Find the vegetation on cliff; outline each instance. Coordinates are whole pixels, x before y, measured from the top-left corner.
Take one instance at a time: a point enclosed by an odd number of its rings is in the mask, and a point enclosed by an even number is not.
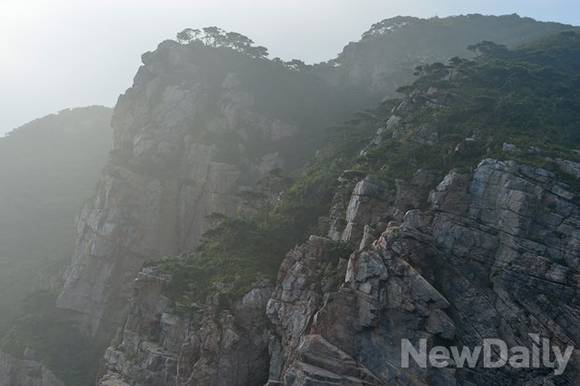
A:
[[[511,158],[555,169],[554,160],[558,158],[578,160],[578,154],[574,151],[580,141],[580,96],[578,92],[580,73],[576,65],[580,60],[580,35],[574,32],[567,32],[512,51],[502,46],[487,42],[471,47],[481,55],[473,60],[454,58],[447,64],[437,63],[416,68],[420,78],[411,85],[400,89],[405,97],[395,114],[401,114],[401,119],[394,130],[384,132],[379,145],[371,148],[357,160],[355,168],[389,178],[404,178],[420,168],[448,170],[454,167],[472,167],[484,157]]]
[[[454,168],[472,169],[485,157],[513,159],[549,168],[562,174],[554,160],[559,157],[578,161],[580,157],[574,150],[580,141],[580,93],[580,67],[573,65],[580,62],[580,35],[571,31],[513,51],[488,41],[473,47],[480,55],[472,60],[455,58],[446,64],[438,63],[418,67],[416,71],[419,78],[411,85],[400,89],[404,96],[400,99],[389,100],[375,110],[359,114],[345,125],[327,131],[327,144],[310,164],[298,173],[276,206],[263,208],[256,217],[222,218],[214,229],[206,233],[198,251],[184,258],[167,260],[164,267],[175,276],[170,288],[174,295],[189,295],[199,301],[216,288],[211,285],[226,283],[225,292],[238,295],[249,289],[260,275],[273,278],[284,254],[309,234],[324,234],[325,229],[319,225],[319,218],[328,212],[333,192],[337,185],[337,179],[347,168],[359,171],[361,175],[370,174],[391,182],[408,179],[419,169],[428,169],[442,175]],[[396,125],[379,130],[379,138],[369,146],[378,128],[394,114],[400,114]],[[568,174],[564,180],[574,183],[576,178]]]

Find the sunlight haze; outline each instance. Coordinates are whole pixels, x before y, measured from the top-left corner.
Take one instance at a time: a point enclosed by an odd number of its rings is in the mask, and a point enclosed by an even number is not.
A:
[[[270,56],[286,59],[299,58],[307,62],[318,62],[333,58],[348,41],[358,40],[360,36],[371,24],[396,15],[408,15],[424,17],[453,15],[462,13],[507,14],[517,12],[523,16],[572,24],[580,24],[580,12],[565,12],[578,7],[575,1],[528,0],[524,1],[449,1],[321,0],[268,1],[230,0],[128,0],[74,1],[5,0],[0,3],[0,41],[2,48],[0,55],[0,86],[3,91],[0,101],[0,135],[34,119],[64,108],[97,104],[114,106],[118,95],[130,86],[143,52],[154,49],[160,41],[174,37],[176,32],[186,27],[202,27],[212,25],[243,33],[270,50]]]

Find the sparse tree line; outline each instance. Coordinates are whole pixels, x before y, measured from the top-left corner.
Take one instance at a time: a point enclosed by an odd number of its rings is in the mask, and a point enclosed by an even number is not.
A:
[[[213,26],[197,29],[187,28],[176,34],[177,41],[181,44],[188,44],[195,41],[210,47],[227,47],[248,55],[254,58],[267,58],[269,54],[267,48],[262,46],[254,46],[254,41],[246,36],[236,32],[228,32],[218,27]],[[284,61],[279,58],[275,58],[271,61],[282,65],[294,71],[303,71],[313,67],[296,58],[289,61]]]
[[[254,41],[247,37],[239,33],[233,32],[227,32],[217,27],[213,26],[200,29],[187,28],[177,34],[177,41],[182,44],[187,44],[193,41],[198,41],[203,43],[204,45],[212,47],[227,47],[246,54],[255,58],[264,58],[268,56],[268,49],[262,46],[254,46]]]

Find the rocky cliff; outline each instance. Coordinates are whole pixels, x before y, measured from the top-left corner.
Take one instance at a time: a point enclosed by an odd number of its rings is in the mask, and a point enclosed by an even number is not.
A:
[[[542,118],[553,116],[538,93],[536,102],[517,97],[520,112],[536,105],[527,122],[521,117],[508,123],[497,103],[511,103],[501,98],[493,103],[492,90],[506,79],[485,77],[488,69],[499,70],[498,62],[537,63],[542,56],[534,47],[511,54],[501,48],[487,65],[457,61],[451,66],[423,68],[424,77],[404,92],[408,93],[357,160],[359,178],[349,198],[339,191],[332,206],[329,238],[313,237],[286,257],[266,312],[274,328],[269,385],[539,385],[574,385],[579,383],[580,352],[576,349],[564,375],[555,375],[553,369],[475,368],[402,367],[402,339],[408,339],[418,347],[419,339],[426,339],[428,345],[475,347],[485,338],[500,338],[512,346],[533,347],[536,333],[560,347],[579,347],[578,312],[579,215],[575,147],[549,149],[537,141],[542,135],[519,146],[500,142],[505,138],[516,138],[518,132],[533,132]],[[552,54],[577,57],[577,35],[569,34],[539,44]],[[510,85],[510,91],[519,96],[521,83],[533,89],[540,84],[530,80],[532,71]],[[356,250],[349,257],[332,252],[337,242],[349,242]],[[577,144],[575,123],[568,132],[563,126],[559,140]],[[352,171],[340,178],[340,185],[352,187]],[[564,72],[568,62],[561,57],[552,64]],[[477,101],[490,97],[485,108]],[[360,172],[368,168],[378,178]],[[555,154],[570,157],[565,162]]]
[[[134,286],[134,296],[131,300],[132,305],[118,341],[105,352],[106,372],[98,384],[102,386],[143,385],[260,385],[268,374],[268,357],[269,327],[264,310],[273,288],[266,283],[256,287],[244,295],[231,308],[225,309],[220,306],[219,296],[214,295],[202,305],[187,305],[194,308],[194,312],[179,312],[163,291],[169,279],[153,269],[146,269],[139,274]]]
[[[459,60],[420,68],[422,78],[403,91],[406,97],[383,104],[368,122],[387,116],[350,159],[345,153],[319,152],[324,162],[314,162],[299,182],[299,201],[316,200],[329,211],[316,226],[319,231],[291,250],[282,261],[274,286],[262,280],[238,297],[223,299],[219,289],[203,303],[177,301],[165,289],[178,272],[166,273],[156,265],[143,269],[134,283],[130,311],[117,339],[107,351],[101,386],[154,385],[322,386],[327,385],[577,385],[580,381],[580,352],[576,348],[563,374],[556,374],[552,367],[484,369],[480,364],[474,368],[401,367],[403,338],[418,346],[422,338],[430,345],[475,347],[485,338],[503,339],[510,346],[533,347],[535,333],[561,348],[580,345],[579,316],[580,213],[578,191],[578,119],[566,109],[579,101],[575,91],[579,36],[571,32],[514,52],[492,44],[486,55],[474,61]],[[308,197],[313,168],[316,175],[336,173],[334,181]],[[295,199],[295,190],[289,189],[279,204]],[[359,120],[349,128],[365,137]],[[557,92],[563,104],[548,102]],[[335,197],[327,204],[324,188]]]
[[[576,384],[578,380],[579,352],[565,375],[557,378],[545,371],[490,370],[486,369],[401,369],[401,339],[409,339],[416,343],[422,338],[437,344],[474,346],[484,338],[501,338],[513,345],[532,346],[528,333],[538,333],[561,346],[579,345],[577,319],[580,305],[577,301],[578,287],[578,206],[571,202],[575,194],[556,180],[551,172],[510,162],[486,159],[470,174],[451,172],[431,191],[426,210],[411,209],[401,218],[382,212],[384,217],[367,223],[360,249],[339,264],[347,270],[337,288],[326,289],[322,286],[328,274],[324,269],[332,243],[331,239],[312,238],[295,253],[289,254],[282,267],[278,284],[266,311],[275,328],[270,385],[322,385],[333,384],[356,385],[412,384],[417,385],[492,384],[497,385]],[[375,204],[384,200],[366,178],[359,183],[350,200],[348,217],[358,217]],[[361,197],[361,190],[371,193]]]
[[[577,194],[546,170],[507,161],[485,159],[470,173],[449,172],[430,192],[424,209],[375,211],[388,200],[389,187],[367,178],[357,183],[344,213],[346,229],[357,221],[364,225],[362,231],[343,233],[342,240],[360,245],[350,256],[337,248],[340,240],[315,236],[289,253],[281,266],[276,288],[256,287],[230,310],[216,311],[212,302],[184,318],[169,307],[169,299],[159,295],[163,280],[145,271],[138,278],[131,312],[120,342],[110,348],[105,356],[108,372],[100,384],[104,386],[123,385],[404,385],[576,385],[579,378],[580,354],[577,349],[565,375],[558,377],[545,370],[434,369],[401,369],[401,340],[427,339],[430,344],[474,346],[484,338],[502,338],[511,345],[532,346],[528,333],[538,333],[562,347],[579,344],[577,321],[580,305],[577,300],[580,230],[580,210],[573,201]],[[393,203],[402,191],[390,190]],[[264,310],[271,324],[264,321]]]
[[[225,47],[208,47],[197,40],[185,45],[166,40],[153,52],[145,54],[133,87],[120,97],[113,117],[114,137],[112,156],[101,177],[94,200],[82,209],[78,225],[78,239],[72,263],[66,272],[64,289],[58,300],[58,307],[79,313],[82,328],[89,334],[109,339],[122,318],[129,292],[127,287],[147,259],[193,250],[208,227],[208,215],[215,213],[235,215],[240,203],[240,193],[271,171],[280,168],[291,169],[304,162],[317,138],[317,129],[326,126],[342,112],[341,95],[313,76],[294,71],[278,63],[248,56]]]
[[[579,36],[567,26],[511,16],[498,17],[470,16],[440,19],[394,18],[375,24],[358,43],[349,44],[337,59],[313,66],[267,59],[263,48],[252,46],[247,38],[209,27],[210,37],[162,42],[155,51],[144,54],[132,87],[119,98],[113,117],[113,148],[94,195],[79,214],[75,252],[56,303],[54,294],[43,291],[27,301],[27,309],[2,340],[0,385],[89,385],[97,376],[99,386],[450,385],[578,385],[578,350],[562,376],[548,368],[437,368],[401,367],[401,339],[447,347],[476,345],[486,338],[501,338],[510,345],[534,346],[534,333],[560,347],[578,346],[580,231],[579,205],[580,145],[578,106]],[[17,215],[65,201],[68,214],[103,155],[78,151],[74,156],[92,166],[87,169],[67,158],[32,177],[28,195],[15,195],[20,206],[3,205]],[[60,150],[57,136],[39,135],[38,147],[7,154],[24,164],[40,149]],[[56,119],[95,113],[79,124],[87,130],[109,120],[107,109],[63,112]],[[38,197],[47,178],[71,195]],[[99,153],[107,143],[102,135],[83,136],[83,143]],[[46,229],[60,229],[65,211],[59,211]],[[61,172],[73,170],[80,182],[72,188]],[[510,48],[555,32],[554,36],[510,52]],[[17,142],[26,131],[17,131],[0,144]],[[44,237],[29,237],[30,241],[45,247]],[[402,97],[383,101],[398,89]],[[383,100],[379,107],[354,114]]]

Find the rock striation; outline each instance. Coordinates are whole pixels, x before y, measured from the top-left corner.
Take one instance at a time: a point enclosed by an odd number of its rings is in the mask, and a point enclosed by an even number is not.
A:
[[[367,247],[349,256],[345,276],[337,289],[324,291],[319,287],[326,272],[319,267],[332,255],[331,239],[312,238],[300,248],[302,252],[289,254],[282,266],[279,281],[267,308],[279,350],[273,350],[270,384],[295,385],[461,385],[465,384],[526,385],[545,384],[577,384],[579,370],[578,353],[565,374],[556,380],[544,371],[531,371],[475,369],[401,369],[401,338],[416,342],[422,338],[439,345],[476,345],[484,338],[501,338],[513,345],[532,346],[528,333],[538,333],[561,346],[578,346],[580,338],[576,322],[580,311],[578,278],[579,208],[572,200],[576,196],[550,172],[509,161],[485,159],[472,174],[450,172],[430,194],[428,209],[407,210],[400,223],[393,219],[383,232]],[[360,202],[360,186],[352,194],[362,213],[374,204]]]

